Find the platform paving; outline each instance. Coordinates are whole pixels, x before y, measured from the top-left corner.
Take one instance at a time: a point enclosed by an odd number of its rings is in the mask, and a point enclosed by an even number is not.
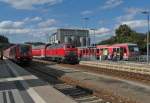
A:
[[[0,103],[77,103],[69,97],[66,96],[52,87],[52,86],[36,77],[19,66],[10,61],[5,59],[6,60],[0,61]]]
[[[73,78],[73,79],[78,81],[82,83],[88,84],[92,84],[93,86],[94,87],[88,87],[91,88],[94,90],[105,90],[110,91],[119,96],[136,101],[138,102],[136,103],[150,103],[150,85],[146,85],[139,83],[131,81],[125,80],[119,78],[103,75],[98,74],[94,73],[91,73],[84,70],[76,70],[71,68],[58,66],[59,65],[49,65],[47,66],[53,69],[56,69],[61,75],[63,71],[63,75],[61,77],[61,78],[65,78],[65,77],[69,78]],[[51,69],[49,70],[52,72]]]

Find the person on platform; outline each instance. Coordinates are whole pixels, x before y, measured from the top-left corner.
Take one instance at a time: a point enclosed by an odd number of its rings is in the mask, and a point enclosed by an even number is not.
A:
[[[0,59],[3,60],[3,52],[4,51],[0,50]]]
[[[107,60],[108,58],[108,50],[106,49],[103,50],[104,60]]]

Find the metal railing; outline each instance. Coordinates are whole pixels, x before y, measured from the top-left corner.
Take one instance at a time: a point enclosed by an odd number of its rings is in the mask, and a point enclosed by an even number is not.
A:
[[[134,63],[138,63],[136,62],[140,63],[144,63],[143,64],[147,63],[147,56],[146,55],[142,55],[138,56],[130,57],[127,61],[118,59],[116,60],[109,60],[105,58],[105,56],[98,57],[98,59],[96,56],[90,55],[92,56],[84,56],[78,59],[81,61],[103,61],[112,62],[110,61],[117,62],[125,62],[132,63],[130,62]],[[150,61],[150,57],[149,55],[149,59]],[[150,63],[150,62],[149,61],[149,63]]]
[[[80,63],[81,65],[85,65],[89,66],[98,67],[102,69],[108,69],[112,70],[111,69],[115,70],[124,71],[138,73],[142,74],[146,74],[150,75],[150,64],[144,63],[145,62],[136,63],[138,62],[124,61],[119,61],[115,62],[111,61],[100,61],[102,62],[98,61],[81,61]]]

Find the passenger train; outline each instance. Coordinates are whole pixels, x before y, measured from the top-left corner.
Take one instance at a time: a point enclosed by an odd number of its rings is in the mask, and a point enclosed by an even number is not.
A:
[[[58,44],[48,45],[50,44],[46,45],[39,46],[39,48],[33,48],[32,50],[32,54],[34,57],[38,57],[43,58],[49,60],[55,61],[59,63],[61,62],[64,63],[72,64],[76,64],[78,63],[77,48],[75,48],[72,44],[66,43],[62,43],[64,44]]]
[[[135,58],[140,55],[140,52],[138,47],[137,44],[129,43],[124,43],[120,44],[106,45],[98,45],[95,47],[79,47],[78,50],[78,57],[81,58],[91,58],[93,57],[97,59],[110,60],[118,59],[119,60],[130,60],[134,58]]]
[[[24,44],[15,44],[11,46],[3,51],[4,55],[3,53],[4,57],[5,57],[17,63],[27,63],[28,61],[28,63],[32,61],[32,49],[30,45]]]
[[[86,58],[87,59],[93,60],[90,58],[94,58],[96,60],[102,59],[105,60],[130,60],[134,58],[135,58],[140,55],[140,52],[138,47],[137,44],[129,43],[116,44],[110,45],[99,45],[92,47],[94,46],[88,47],[74,47],[72,44],[66,43],[62,44],[46,45],[42,45],[32,49],[32,54],[34,57],[38,57],[42,58],[59,62],[74,64],[78,63],[79,61],[80,60]]]

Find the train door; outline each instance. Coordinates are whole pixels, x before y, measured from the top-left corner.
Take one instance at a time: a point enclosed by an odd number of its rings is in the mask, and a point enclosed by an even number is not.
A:
[[[119,47],[115,47],[114,49],[113,47],[113,51],[112,60],[116,61],[120,60],[121,56],[121,49]]]
[[[103,48],[102,58],[103,60],[107,60],[109,51],[108,52],[108,48]]]
[[[96,49],[96,59],[99,60],[101,55],[100,53],[100,49]]]
[[[123,47],[121,49],[123,50],[120,50],[124,52],[120,55],[122,55],[122,59],[124,60],[128,60],[128,55],[127,48]]]

